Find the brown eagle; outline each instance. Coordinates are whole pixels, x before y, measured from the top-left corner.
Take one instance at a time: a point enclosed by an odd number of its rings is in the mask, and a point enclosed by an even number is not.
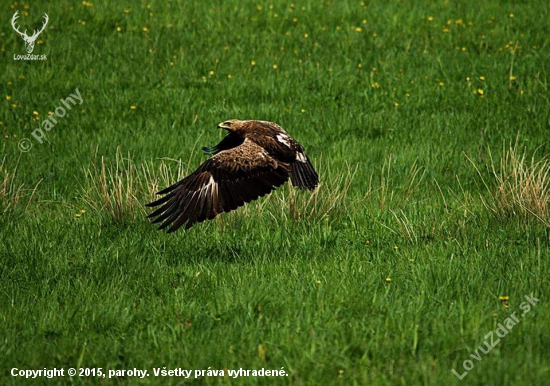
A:
[[[161,206],[147,217],[154,218],[153,223],[162,223],[157,229],[161,230],[171,225],[167,233],[174,232],[184,225],[186,230],[196,223],[215,218],[220,213],[232,211],[245,204],[269,193],[286,182],[290,178],[294,186],[303,189],[313,190],[318,184],[319,178],[302,146],[287,134],[285,130],[275,123],[265,121],[232,119],[219,124],[218,128],[226,129],[228,133],[214,148],[202,148],[205,152],[212,155],[191,174],[173,185],[157,193],[166,196],[146,205],[150,207]]]

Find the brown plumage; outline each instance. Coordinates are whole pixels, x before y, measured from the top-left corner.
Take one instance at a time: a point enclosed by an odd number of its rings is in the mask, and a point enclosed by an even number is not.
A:
[[[309,159],[304,153],[304,148],[292,138],[278,125],[271,122],[252,120],[234,120],[222,122],[218,127],[227,130],[228,134],[213,148],[203,148],[204,151],[213,155],[191,174],[175,184],[157,193],[165,196],[146,206],[153,207],[161,206],[150,214],[149,218],[155,218],[152,223],[161,223],[159,231],[171,225],[167,233],[172,233],[184,225],[186,230],[196,223],[212,219],[221,213],[232,211],[245,204],[269,193],[286,182],[290,178],[293,185],[303,189],[313,190],[319,183],[318,176]]]

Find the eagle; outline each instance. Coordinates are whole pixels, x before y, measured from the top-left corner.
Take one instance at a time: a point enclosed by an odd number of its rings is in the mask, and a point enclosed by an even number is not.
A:
[[[174,232],[183,226],[187,229],[197,223],[213,219],[219,214],[232,211],[269,193],[290,179],[293,185],[301,189],[313,190],[319,184],[319,177],[308,157],[304,152],[304,148],[276,123],[257,120],[246,120],[230,119],[219,124],[218,128],[226,130],[228,134],[213,148],[205,147],[204,151],[211,156],[192,173],[178,182],[158,192],[163,197],[146,205],[148,207],[160,207],[147,216],[154,219],[151,223],[161,223],[158,229],[162,230],[170,226],[168,233]]]

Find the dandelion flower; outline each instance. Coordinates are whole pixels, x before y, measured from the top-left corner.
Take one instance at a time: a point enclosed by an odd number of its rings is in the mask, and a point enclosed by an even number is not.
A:
[[[11,101],[12,97],[9,95],[7,95],[6,98],[7,101]]]
[[[477,94],[481,96],[484,95],[484,90],[480,88],[478,89],[477,90]]]
[[[434,18],[433,16],[428,16],[427,20],[431,22],[435,19]]]
[[[278,70],[278,65],[277,64],[273,64],[273,70]]]
[[[362,28],[360,27],[358,27],[354,29],[356,30],[354,31],[358,32],[362,32]]]
[[[501,295],[500,297],[499,295],[499,300],[503,301],[507,301],[509,300],[509,296],[507,295]]]
[[[481,81],[485,81],[485,77],[483,76],[479,76],[479,80]]]
[[[132,110],[136,110],[136,106],[135,105],[131,105],[130,108]]]
[[[251,66],[255,66],[256,64],[256,63],[253,59],[251,62]]]
[[[386,283],[391,283],[392,279],[389,277],[388,276],[385,280]]]

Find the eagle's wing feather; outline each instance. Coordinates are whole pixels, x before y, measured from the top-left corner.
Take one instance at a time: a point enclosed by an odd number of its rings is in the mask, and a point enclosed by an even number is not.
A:
[[[202,150],[208,154],[214,155],[219,153],[222,151],[231,149],[236,147],[242,144],[244,140],[244,138],[238,136],[231,133],[228,133],[215,147],[203,147]]]
[[[186,229],[196,223],[211,219],[224,212],[228,212],[237,208],[270,192],[288,180],[291,170],[289,164],[282,162],[277,162],[264,148],[252,141],[246,139],[240,145],[226,150],[222,150],[198,167],[195,172],[173,185],[163,190],[158,194],[168,194],[158,200],[147,205],[151,207],[161,206],[148,216],[157,218],[152,221],[161,224],[159,229],[163,229],[171,225],[169,233],[175,231],[184,225]]]
[[[319,181],[318,175],[310,161],[308,156],[304,154],[303,155],[302,161],[298,160],[291,164],[291,181],[293,185],[301,189],[305,189],[312,190],[318,185]]]
[[[291,180],[293,185],[301,189],[313,190],[318,185],[319,181],[318,175],[309,159],[305,154],[305,150],[302,145],[295,140],[278,125],[272,122],[258,121],[252,121],[251,123],[253,130],[264,133],[261,135],[253,136],[252,139],[269,153],[274,158],[284,162],[288,162],[291,166]]]

